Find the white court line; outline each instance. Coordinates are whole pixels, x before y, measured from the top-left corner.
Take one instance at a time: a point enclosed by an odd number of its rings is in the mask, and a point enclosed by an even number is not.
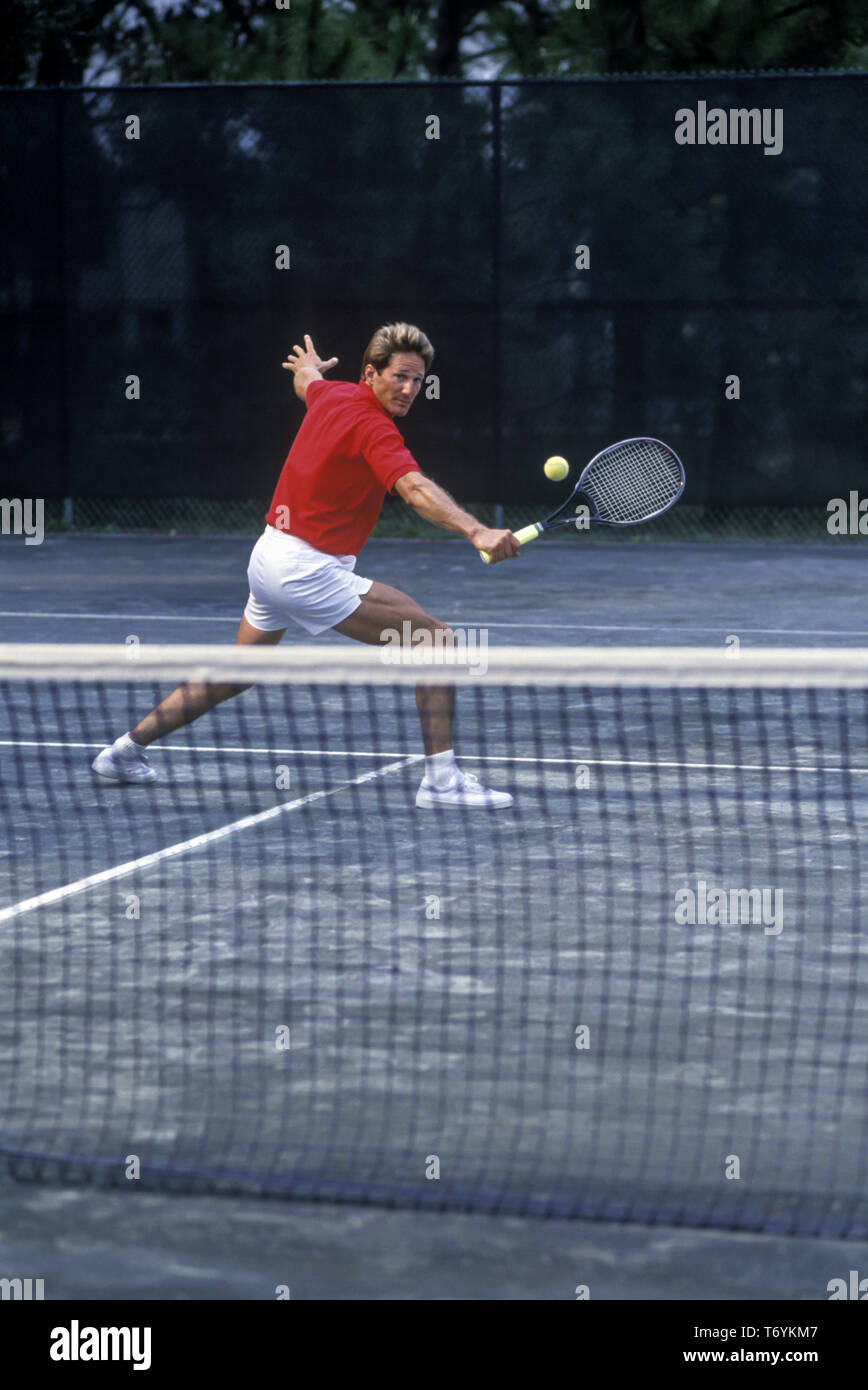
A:
[[[94,613],[44,611],[29,612],[9,610],[0,610],[0,617],[11,618],[54,618],[79,620],[105,619],[130,621],[189,622],[238,622],[240,617],[236,614],[224,616],[161,614]]]
[[[461,763],[476,762],[571,766],[578,762],[594,766],[734,771],[808,773],[848,773],[852,775],[868,775],[868,767],[836,765],[780,764],[759,764],[617,759],[589,758],[579,750],[567,757],[489,754],[471,749],[457,753]],[[406,766],[419,761],[425,754],[407,754],[397,750],[382,751],[291,748],[286,749],[272,748],[200,746],[192,747],[162,745],[158,748],[150,747],[149,753],[267,754],[273,756],[297,756],[351,758],[404,758]],[[0,740],[0,747],[41,748],[66,748],[90,751],[106,746],[101,743],[55,742],[50,741]],[[391,769],[385,767],[356,780],[366,780]]]
[[[61,886],[20,902],[0,911],[0,922],[9,921],[35,909],[56,903],[100,885],[126,877],[139,870],[148,868],[165,860],[176,857],[249,828],[259,825],[318,800],[324,799],[350,787],[370,781],[418,762],[424,755],[406,756],[401,761],[362,775],[329,790],[322,790],[244,818],[146,855]]]
[[[395,758],[425,756],[420,755],[410,755],[400,750],[384,750],[380,751],[258,747],[237,747],[197,745],[193,747],[181,745],[161,745],[157,747],[149,746],[149,754],[161,753],[264,754],[275,756],[297,755],[324,757]],[[106,741],[90,742],[35,740],[0,740],[0,747],[20,748],[77,749],[87,751],[99,751],[106,746]]]
[[[713,633],[725,635],[733,634],[762,634],[857,637],[868,637],[868,632],[830,629],[746,628],[735,622],[729,625],[703,626],[682,622],[670,624],[634,624],[630,625],[608,624],[593,625],[572,623],[566,624],[539,623],[530,618],[520,623],[472,621],[453,618],[444,620],[457,627],[462,626],[470,628],[498,628],[522,630],[533,629],[557,630],[583,632],[680,632]]]
[[[529,618],[521,623],[447,618],[451,625],[479,629],[497,628],[515,630],[536,630],[590,632],[680,632],[713,633],[727,635],[731,633],[757,635],[763,634],[863,638],[868,637],[868,632],[834,629],[746,628],[735,621],[729,624],[721,623],[715,626],[694,625],[682,622],[667,624],[609,624],[541,623]],[[237,615],[222,616],[161,614],[89,613],[0,610],[0,618],[53,618],[67,620],[120,620],[130,622],[238,623]]]

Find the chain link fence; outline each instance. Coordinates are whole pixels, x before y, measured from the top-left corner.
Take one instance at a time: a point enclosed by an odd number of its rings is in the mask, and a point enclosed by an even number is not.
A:
[[[552,509],[540,467],[549,454],[565,454],[575,468],[615,439],[646,433],[669,441],[686,463],[688,490],[672,514],[637,530],[592,529],[593,543],[639,543],[653,538],[818,541],[828,539],[826,503],[861,486],[868,369],[868,181],[865,177],[864,75],[730,75],[492,83],[308,84],[0,92],[0,186],[5,212],[0,222],[0,492],[46,498],[52,528],[228,533],[257,531],[300,415],[280,362],[305,330],[340,362],[336,376],[355,380],[362,346],[378,324],[400,317],[418,321],[436,344],[433,372],[402,431],[420,466],[481,517],[518,526]],[[389,500],[377,534],[441,535]],[[711,141],[703,124],[718,111],[727,139]]]
[[[46,502],[46,531],[100,534],[138,533],[189,536],[255,536],[262,528],[269,499],[217,501],[193,498],[141,499],[85,498]],[[818,544],[859,543],[859,535],[830,535],[827,511],[817,508],[716,508],[680,504],[666,515],[637,527],[592,526],[583,537],[583,543],[644,544],[663,540],[701,543],[711,541]],[[398,498],[387,498],[373,537],[399,539],[445,539],[443,530],[424,521]],[[543,501],[536,507],[470,501],[466,506],[483,524],[519,528],[543,517],[551,504]],[[547,536],[547,545],[572,540],[566,528]]]

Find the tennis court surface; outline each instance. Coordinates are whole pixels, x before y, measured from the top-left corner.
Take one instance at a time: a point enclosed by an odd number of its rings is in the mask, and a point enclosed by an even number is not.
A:
[[[868,796],[867,660],[843,651],[744,653],[553,649],[491,651],[486,673],[460,674],[457,751],[464,766],[516,797],[508,810],[427,813],[413,807],[422,768],[412,685],[418,670],[387,668],[367,650],[333,646],[266,653],[253,673],[225,650],[143,649],[137,661],[111,650],[3,649],[3,850],[1,855],[3,1152],[16,1174],[126,1184],[131,1155],[140,1161],[140,1186],[850,1237],[868,1234],[865,986],[868,964],[861,924]],[[96,781],[88,766],[94,753],[186,675],[257,680],[256,688],[153,749],[157,784],[130,788]]]

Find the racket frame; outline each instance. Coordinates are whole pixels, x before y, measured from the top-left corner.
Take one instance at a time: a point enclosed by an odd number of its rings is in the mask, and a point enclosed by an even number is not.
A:
[[[680,499],[686,484],[686,475],[682,461],[672,448],[663,441],[650,436],[640,436],[621,440],[600,450],[585,466],[576,484],[565,501],[546,518],[521,528],[513,533],[522,546],[547,531],[563,525],[576,525],[578,530],[590,523],[624,526],[638,525],[662,515]],[[625,445],[653,443],[664,449],[677,462],[681,475],[680,488],[667,503],[655,511],[633,520],[616,520],[600,517],[593,499],[583,490],[582,485],[590,469],[602,456]],[[575,500],[580,496],[586,499],[590,515],[577,524]],[[483,563],[490,564],[490,558],[486,552],[479,552]],[[569,508],[573,509],[572,514],[566,515]]]
[[[586,521],[617,526],[629,526],[641,524],[663,514],[678,501],[684,490],[686,479],[685,471],[680,458],[671,447],[663,441],[649,436],[640,436],[622,440],[601,450],[587,463],[571,493],[560,506],[546,518],[514,533],[522,544],[546,531],[561,525],[575,524],[575,515],[563,515],[572,506],[574,514],[577,509],[573,505],[579,495],[585,497],[591,513]],[[629,444],[643,444],[648,443],[659,445],[677,462],[681,473],[681,484],[675,495],[662,507],[653,512],[631,520],[615,520],[600,517],[593,499],[583,491],[582,484],[593,465],[604,455],[613,450]]]

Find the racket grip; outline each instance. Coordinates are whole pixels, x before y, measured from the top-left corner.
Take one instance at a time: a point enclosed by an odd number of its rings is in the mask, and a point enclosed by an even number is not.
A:
[[[522,545],[535,538],[541,534],[543,527],[538,523],[534,523],[522,528],[514,533],[516,539]]]
[[[522,528],[514,533],[516,540],[522,545],[535,538],[540,534],[543,528],[539,523],[534,523]],[[480,556],[483,563],[490,564],[490,557],[488,552],[481,551]]]

